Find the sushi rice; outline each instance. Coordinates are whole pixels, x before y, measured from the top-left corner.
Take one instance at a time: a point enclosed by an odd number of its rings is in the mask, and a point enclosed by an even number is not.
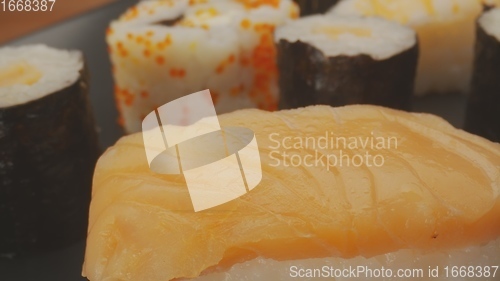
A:
[[[202,281],[222,281],[237,280],[242,281],[265,280],[295,280],[302,275],[301,280],[369,280],[373,279],[382,281],[397,280],[429,280],[452,281],[459,280],[459,277],[454,277],[450,272],[454,266],[485,268],[489,266],[500,264],[500,238],[483,245],[466,247],[449,250],[428,251],[405,249],[389,253],[367,258],[360,256],[349,259],[335,257],[292,260],[279,261],[260,257],[249,261],[237,264],[223,272],[210,273],[191,280]],[[499,280],[493,277],[494,266],[489,277],[467,277],[467,280]],[[438,268],[440,278],[429,278],[429,269]],[[313,277],[304,277],[308,270],[317,270]],[[343,272],[344,276],[337,271],[332,273],[331,269],[355,269]],[[383,270],[385,277],[377,276]],[[449,267],[447,277],[445,267]],[[496,278],[500,274],[497,269]],[[319,275],[318,270],[323,274]]]
[[[26,103],[38,99],[62,89],[74,83],[81,75],[80,71],[83,69],[83,58],[81,53],[77,51],[58,50],[42,45],[31,45],[33,46],[9,47],[0,48],[0,107],[8,107]]]
[[[478,22],[482,29],[484,29],[486,33],[490,35],[490,36],[494,36],[500,43],[500,8],[496,8],[489,11],[479,18]]]
[[[121,113],[122,122],[127,132],[135,132],[140,130],[143,118],[157,107],[182,96],[209,88],[218,113],[226,112],[241,108],[254,107],[270,110],[276,109],[278,92],[277,85],[277,72],[274,60],[275,49],[272,37],[273,28],[288,19],[298,17],[298,7],[290,0],[207,0],[199,1],[177,0],[179,1],[161,0],[157,1],[143,1],[130,9],[116,21],[112,23],[106,34],[114,73],[116,102]]]
[[[309,16],[280,27],[276,30],[275,40],[278,42],[283,39],[290,42],[300,41],[309,43],[322,51],[327,56],[331,57],[343,55],[348,56],[354,56],[362,54],[368,55],[377,60],[384,60],[410,48],[416,44],[416,37],[415,32],[411,29],[393,22],[373,17],[331,16]]]

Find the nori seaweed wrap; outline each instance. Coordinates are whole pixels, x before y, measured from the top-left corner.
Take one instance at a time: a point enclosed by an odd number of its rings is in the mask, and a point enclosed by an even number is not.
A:
[[[340,0],[294,0],[300,7],[300,12],[301,16],[304,16],[314,14],[321,14],[326,12]]]
[[[86,233],[93,171],[100,152],[95,124],[89,100],[87,77],[81,52],[56,50],[40,45],[0,49],[0,227],[0,254],[14,254],[59,248],[84,238]]]
[[[486,12],[479,19],[477,24],[475,52],[474,69],[472,80],[471,93],[469,97],[466,116],[465,129],[470,132],[484,137],[496,142],[500,142],[500,7]]]
[[[278,29],[275,35],[278,53],[277,58],[280,76],[279,80],[280,92],[280,109],[287,109],[319,104],[325,104],[333,106],[341,106],[351,104],[373,104],[406,110],[410,108],[418,57],[418,46],[415,31],[395,23],[378,18],[309,16],[290,23]]]
[[[481,0],[343,0],[333,7],[328,13],[329,15],[374,16],[397,22],[415,30],[418,35],[419,45],[419,59],[415,84],[415,95],[420,96],[440,94],[448,95],[465,94],[469,92],[472,70],[474,39],[474,24],[482,9]]]

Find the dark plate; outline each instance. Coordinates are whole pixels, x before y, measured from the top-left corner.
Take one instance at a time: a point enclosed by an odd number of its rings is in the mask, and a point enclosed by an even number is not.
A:
[[[58,48],[69,49],[78,49],[84,52],[91,76],[90,87],[91,97],[98,124],[100,129],[100,140],[103,148],[110,147],[123,133],[117,122],[117,115],[113,95],[113,84],[107,50],[104,39],[107,26],[112,19],[116,18],[128,7],[134,4],[136,0],[122,0],[113,4],[30,35],[9,43],[7,45],[16,45],[42,43]],[[81,277],[81,269],[83,261],[85,242],[81,241],[77,244],[62,250],[44,254],[40,254],[27,258],[19,258],[12,260],[0,256],[0,280],[5,281],[70,281],[87,280]],[[433,113],[441,116],[457,127],[462,127],[466,98],[458,96],[434,96],[414,100],[414,111]]]

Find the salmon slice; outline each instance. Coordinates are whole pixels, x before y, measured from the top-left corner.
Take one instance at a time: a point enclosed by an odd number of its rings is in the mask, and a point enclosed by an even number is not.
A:
[[[331,257],[350,258],[359,256],[370,257],[403,249],[442,250],[478,245],[497,239],[500,235],[500,145],[456,129],[440,118],[432,115],[405,112],[367,105],[356,105],[337,108],[318,106],[272,113],[258,110],[243,110],[219,116],[221,127],[239,126],[255,131],[262,165],[262,180],[258,186],[241,197],[220,206],[195,213],[183,175],[164,175],[151,172],[145,155],[142,133],[123,137],[100,158],[95,171],[86,254],[83,272],[91,281],[132,280],[170,280],[178,278],[191,278],[257,258],[284,260]],[[368,154],[384,159],[383,165],[333,163],[334,156],[339,157],[341,152],[349,157]],[[321,137],[336,140],[358,138],[361,143],[347,147],[313,143]],[[384,147],[370,145],[374,137],[378,141],[392,140],[392,144]],[[310,157],[332,156],[316,161],[304,161]],[[210,150],[212,143],[206,142],[206,149]],[[301,163],[286,160],[302,159]],[[308,141],[308,145],[300,145],[301,141]]]

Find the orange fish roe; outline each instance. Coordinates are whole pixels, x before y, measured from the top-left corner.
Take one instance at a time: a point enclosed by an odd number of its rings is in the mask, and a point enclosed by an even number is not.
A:
[[[140,96],[143,98],[148,98],[149,97],[149,93],[146,91],[141,91]]]
[[[256,89],[262,92],[267,91],[270,78],[266,73],[259,73],[255,75],[254,81],[254,85]]]
[[[275,26],[271,24],[261,23],[259,24],[255,24],[254,29],[256,32],[263,33],[268,32],[272,34],[274,32]]]
[[[212,17],[217,16],[219,13],[215,8],[211,7],[212,8],[204,9],[200,9],[195,12],[195,15],[198,16],[202,16],[206,15]]]
[[[109,26],[106,30],[106,35],[112,35],[114,32],[115,31],[111,28]]]
[[[138,17],[139,16],[139,12],[137,7],[134,6],[127,10],[123,16],[120,18],[126,21],[129,21],[134,19]]]
[[[254,8],[258,8],[263,5],[269,5],[275,8],[278,8],[280,4],[280,0],[237,0],[237,2],[239,2],[243,4],[246,8],[250,9]]]
[[[229,64],[234,63],[236,58],[234,54],[230,54],[229,57],[224,60],[216,67],[215,71],[217,74],[221,74]]]
[[[211,90],[210,92],[214,106],[215,105],[218,103],[220,96],[220,95],[217,91],[213,91]]]
[[[241,57],[240,62],[241,65],[245,67],[249,65],[250,64],[250,60],[246,57]]]
[[[125,48],[122,42],[120,41],[118,41],[116,45],[117,45],[118,52],[120,56],[125,57],[128,55],[128,51]]]
[[[243,19],[240,24],[242,28],[246,29],[250,28],[251,24],[251,21],[248,19]]]
[[[176,68],[172,68],[169,73],[171,77],[176,78],[181,78],[185,77],[186,73],[186,71],[185,70],[181,68],[177,69]]]
[[[216,68],[216,70],[215,70],[217,74],[220,74],[224,71],[225,67],[224,69],[225,65],[223,64],[219,64]]]
[[[118,104],[121,104],[122,101],[124,105],[130,106],[133,104],[135,97],[130,91],[126,89],[122,89],[116,86],[115,87],[115,97],[118,102]]]
[[[120,50],[119,51],[119,55],[123,57],[127,57],[128,56],[128,52],[124,49]]]
[[[195,27],[195,24],[190,20],[183,20],[181,21],[180,21],[178,25],[186,27]]]
[[[158,42],[156,45],[156,47],[160,50],[164,50],[166,48],[166,44],[162,42]]]
[[[125,124],[125,122],[121,112],[121,110],[119,110],[120,114],[120,115],[117,120],[117,122],[122,128]]]
[[[139,44],[143,42],[144,38],[143,37],[139,35],[140,36],[137,36],[135,40],[137,41],[135,42]]]
[[[152,52],[148,49],[145,49],[143,52],[144,56],[146,57],[150,57],[151,53]]]
[[[253,86],[249,93],[251,99],[259,108],[269,110],[275,110],[277,106],[276,100],[272,92],[272,83],[278,78],[278,73],[275,61],[276,50],[272,34],[275,27],[269,24],[256,24],[253,29],[260,34],[259,44],[252,50],[251,62],[252,66],[255,70]]]
[[[270,34],[263,34],[260,41],[259,45],[253,50],[252,55],[253,66],[260,69],[273,72],[276,70],[276,67],[274,59],[276,55],[276,50],[274,45]]]
[[[146,34],[147,37],[152,37],[154,34],[154,32],[152,31],[147,31]]]
[[[234,87],[230,89],[230,96],[231,96],[235,97],[239,95],[244,91],[245,87],[243,84],[239,84],[241,85]]]
[[[164,42],[167,46],[172,44],[172,42],[171,35],[170,34],[166,35],[166,36],[164,40]]]
[[[135,97],[134,96],[134,95],[127,90],[125,90],[127,89],[123,90],[124,101],[127,106],[131,106],[133,103]]]
[[[165,62],[165,58],[162,56],[157,56],[155,59],[156,63],[159,65],[163,65]]]
[[[133,40],[133,34],[131,33],[127,33],[127,37],[129,40]]]
[[[278,104],[275,102],[262,102],[258,103],[258,108],[269,111],[276,111],[278,108]]]
[[[268,106],[264,108],[265,110],[270,111],[277,111],[278,109],[278,103],[276,101],[272,101],[274,102],[268,104]]]
[[[156,46],[159,50],[163,50],[169,46],[171,45],[172,41],[170,37],[170,35],[166,35],[168,36],[164,39],[166,40],[161,41],[156,44]]]

